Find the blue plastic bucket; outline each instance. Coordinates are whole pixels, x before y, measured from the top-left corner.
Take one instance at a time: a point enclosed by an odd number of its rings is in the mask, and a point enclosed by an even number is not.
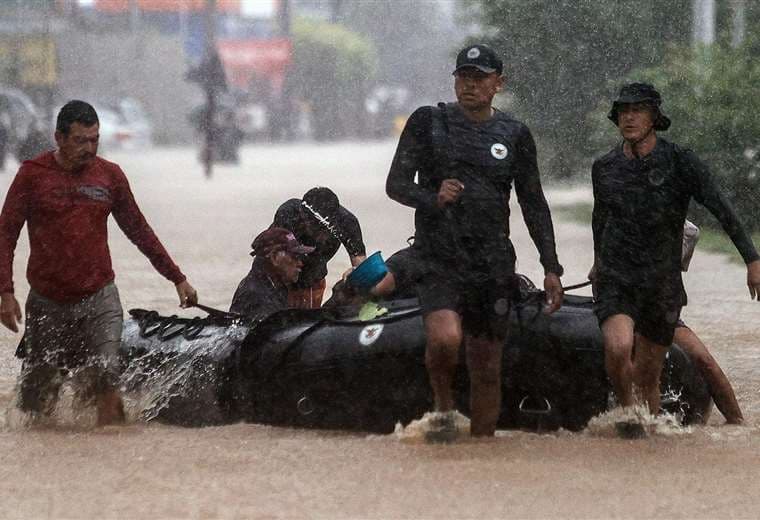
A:
[[[365,289],[370,289],[383,279],[388,271],[380,251],[378,251],[369,256],[357,266],[354,269],[349,275],[347,279],[348,283],[356,288]]]

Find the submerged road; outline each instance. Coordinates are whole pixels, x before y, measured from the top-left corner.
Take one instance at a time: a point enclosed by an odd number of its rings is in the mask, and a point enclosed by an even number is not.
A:
[[[31,431],[18,427],[11,407],[19,363],[12,355],[19,338],[4,329],[0,333],[0,411],[11,410],[0,422],[0,518],[580,518],[756,518],[760,498],[760,377],[760,345],[756,342],[759,305],[749,300],[743,267],[698,249],[686,280],[690,303],[683,314],[686,321],[705,341],[732,380],[748,424],[742,427],[726,426],[716,410],[708,425],[690,430],[669,429],[640,442],[623,440],[605,434],[500,432],[496,439],[437,446],[399,441],[396,437],[288,429],[249,424],[193,429],[135,422],[123,427],[85,429],[75,415],[61,427]],[[331,186],[361,221],[369,253],[381,249],[386,257],[403,246],[413,230],[412,211],[386,198],[383,185],[395,142],[246,147],[239,166],[217,166],[212,181],[204,178],[194,150],[183,148],[105,154],[122,165],[148,220],[207,305],[226,309],[237,284],[250,267],[250,241],[269,224],[278,204],[317,185]],[[111,250],[124,307],[154,308],[164,313],[193,314],[177,309],[174,288],[159,275],[114,225],[111,234]],[[566,269],[565,285],[583,281],[592,260],[591,229],[555,219],[559,256]],[[512,215],[513,238],[519,258],[518,270],[540,284],[542,273],[516,203]],[[552,207],[590,200],[589,189],[552,186],[546,193]],[[24,277],[28,248],[25,230],[18,246],[15,270],[18,297],[23,303],[28,289]],[[348,267],[348,256],[341,250],[331,264],[330,284]],[[5,195],[12,176],[8,171],[0,176],[0,194]]]

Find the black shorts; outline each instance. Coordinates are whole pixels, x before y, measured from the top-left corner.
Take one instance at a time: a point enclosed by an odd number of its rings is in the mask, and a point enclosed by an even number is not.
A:
[[[422,252],[412,246],[403,249],[395,253],[388,258],[385,263],[388,270],[393,274],[395,281],[395,295],[400,298],[407,297],[412,297],[416,295],[416,285],[419,281],[429,270],[428,264],[422,256]]]
[[[599,279],[595,285],[596,295],[594,305],[594,311],[601,326],[606,319],[616,314],[624,314],[632,318],[635,325],[634,331],[657,344],[669,347],[672,342],[675,330],[678,325],[682,305],[681,300],[671,297],[667,297],[655,290],[646,290],[612,281]]]
[[[431,271],[423,276],[418,285],[418,294],[424,317],[437,310],[452,310],[461,315],[463,332],[470,336],[501,340],[505,338],[508,330],[509,315],[515,292],[515,273],[505,273],[496,277],[474,276],[470,273],[462,274],[450,269]]]

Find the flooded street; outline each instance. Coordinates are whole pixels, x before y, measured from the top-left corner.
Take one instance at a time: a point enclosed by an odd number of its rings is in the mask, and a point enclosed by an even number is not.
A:
[[[708,425],[633,441],[585,432],[540,434],[506,431],[491,440],[469,441],[441,446],[399,441],[397,437],[281,428],[252,424],[190,429],[136,421],[126,426],[84,430],[70,427],[26,432],[5,418],[0,420],[0,517],[9,518],[581,518],[757,518],[760,501],[760,346],[756,340],[760,304],[749,300],[744,266],[698,250],[685,281],[690,300],[683,319],[705,342],[732,381],[748,425],[726,426],[715,408]],[[216,166],[212,181],[205,180],[194,149],[184,148],[105,154],[124,168],[141,208],[171,255],[199,292],[201,304],[227,309],[237,284],[250,268],[250,244],[254,236],[269,225],[278,205],[316,185],[328,185],[360,220],[368,253],[381,250],[386,257],[404,246],[413,229],[413,211],[386,198],[384,185],[395,142],[246,147],[239,166]],[[194,312],[178,310],[175,291],[112,223],[110,246],[124,309],[138,307],[191,317]],[[565,268],[564,285],[584,281],[592,260],[591,228],[555,220],[559,257]],[[512,215],[512,236],[519,259],[518,270],[540,285],[543,273],[516,203]],[[19,362],[12,356],[20,336],[0,330],[0,409],[10,408]],[[23,230],[14,267],[17,294],[23,305],[28,289],[24,276],[29,244]],[[550,188],[546,193],[552,207],[590,199],[590,190]],[[342,249],[329,266],[328,288],[348,266],[348,257]],[[13,177],[9,167],[0,179],[3,198]]]

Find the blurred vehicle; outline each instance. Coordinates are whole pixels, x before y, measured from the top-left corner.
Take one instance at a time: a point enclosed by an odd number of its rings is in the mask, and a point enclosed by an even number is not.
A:
[[[91,102],[98,115],[99,123],[99,152],[105,152],[115,150],[134,150],[147,148],[152,146],[152,125],[141,104],[136,99],[128,97],[107,101],[95,101]],[[55,111],[56,116],[62,106],[58,106]]]
[[[145,111],[139,101],[129,96],[108,102],[94,103],[100,122],[100,145],[102,150],[141,149],[152,146],[152,125]]]
[[[120,114],[112,109],[95,105],[94,107],[98,115],[99,123],[99,132],[100,136],[99,143],[99,151],[106,151],[133,148],[133,133],[124,122]]]
[[[40,153],[54,148],[51,127],[46,123],[43,115],[30,98],[23,92],[16,89],[2,87],[0,91],[0,123],[4,126],[5,144],[0,151],[3,155],[0,159],[0,164],[4,163],[6,153],[11,154],[20,162],[34,157]]]
[[[131,137],[128,144],[136,148],[144,148],[152,146],[153,136],[153,131],[151,122],[141,103],[135,98],[127,97],[119,100],[116,106],[121,119],[122,128],[128,129],[131,135]]]
[[[408,116],[414,108],[411,103],[411,92],[406,87],[386,85],[377,85],[370,93],[365,100],[365,108],[369,117],[369,131],[371,136],[377,138],[384,138],[400,134]]]
[[[237,107],[236,111],[237,125],[242,132],[245,140],[254,141],[266,137],[269,132],[269,118],[266,106],[256,103],[250,103]]]
[[[245,136],[239,126],[239,120],[237,108],[229,97],[222,96],[216,100],[212,127],[213,137],[213,146],[210,152],[212,161],[217,162],[237,164],[239,160],[239,149]],[[188,117],[191,124],[203,140],[204,144],[200,154],[201,163],[205,161],[209,150],[205,150],[205,140],[208,129],[208,112],[205,104],[199,106],[192,110]]]

